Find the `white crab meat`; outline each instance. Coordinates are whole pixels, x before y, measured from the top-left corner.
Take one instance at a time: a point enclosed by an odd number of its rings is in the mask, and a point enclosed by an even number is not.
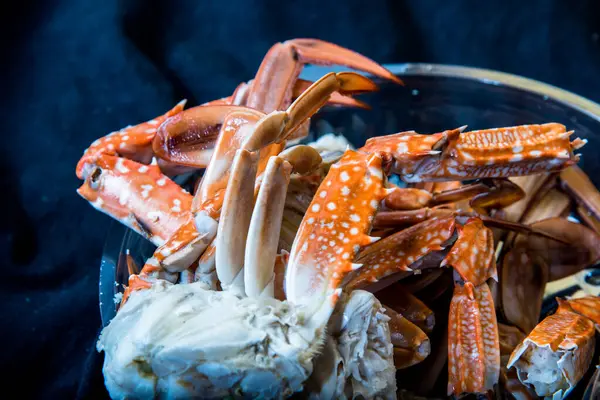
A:
[[[592,359],[595,342],[593,322],[570,311],[563,311],[546,318],[532,331],[528,337],[515,348],[508,362],[507,367],[516,369],[518,378],[521,382],[534,390],[538,396],[551,397],[555,399],[561,399],[567,396],[588,369]]]
[[[211,291],[201,281],[185,285],[175,285],[159,280],[148,290],[134,292],[116,316],[101,334],[97,348],[105,353],[104,368],[105,383],[112,398],[187,398],[191,397],[214,398],[237,396],[267,399],[286,398],[297,392],[311,389],[305,383],[313,372],[313,361],[321,352],[324,337],[316,337],[310,342],[306,342],[307,333],[303,331],[301,311],[289,303],[270,298],[240,297],[230,292]],[[335,384],[324,389],[323,398],[342,398],[348,392],[371,398],[375,395],[390,399],[395,391],[393,356],[388,326],[380,304],[371,293],[356,291],[346,300],[342,301],[330,325],[332,335],[327,338],[328,344],[317,362],[329,351],[336,353],[336,362],[344,367],[322,370],[327,363],[315,362],[319,376],[331,375],[328,379]]]
[[[353,147],[349,141],[342,135],[337,135],[330,133],[325,135],[321,136],[315,141],[308,144],[310,146],[314,148],[321,153],[326,152],[339,152],[343,153],[349,148],[353,149]]]
[[[305,387],[309,398],[322,399],[346,399],[363,398],[396,399],[395,367],[393,360],[393,350],[388,323],[389,318],[381,304],[372,293],[360,290],[356,290],[341,298],[329,322],[327,330],[328,334],[324,348],[314,363],[314,370]]]

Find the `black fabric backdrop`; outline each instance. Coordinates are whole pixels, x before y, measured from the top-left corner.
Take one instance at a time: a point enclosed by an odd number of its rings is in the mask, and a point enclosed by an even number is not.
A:
[[[118,128],[157,116],[185,97],[189,106],[230,94],[237,84],[252,77],[270,44],[295,37],[315,37],[341,44],[381,62],[428,62],[461,64],[496,69],[538,79],[600,101],[600,3],[596,1],[417,1],[397,0],[343,1],[179,1],[51,0],[43,2],[22,0],[2,6],[1,120],[3,144],[0,155],[4,212],[0,218],[3,265],[0,293],[2,307],[1,350],[2,390],[18,387],[20,398],[88,398],[105,396],[101,373],[102,357],[93,349],[100,324],[98,306],[99,259],[109,221],[74,193],[79,183],[73,172],[77,159],[92,140]],[[15,385],[15,378],[26,379],[26,385]]]

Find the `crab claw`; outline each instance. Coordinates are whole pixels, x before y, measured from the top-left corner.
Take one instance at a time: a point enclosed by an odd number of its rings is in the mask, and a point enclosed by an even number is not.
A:
[[[184,99],[163,115],[143,123],[121,129],[97,140],[91,144],[77,164],[76,171],[77,176],[81,179],[85,179],[89,171],[89,167],[101,154],[116,155],[128,158],[141,163],[146,164],[150,163],[152,156],[152,141],[160,125],[168,118],[178,114],[182,111],[186,103]]]
[[[353,51],[344,48],[331,43],[316,39],[295,39],[273,45],[264,58],[253,81],[246,105],[265,112],[269,112],[285,108],[291,103],[295,84],[305,64],[328,65],[336,64],[342,65],[402,84],[401,80],[392,73],[374,61]]]
[[[162,174],[157,164],[145,165],[129,160],[104,154],[99,154],[91,165],[91,170],[82,186],[77,191],[82,197],[89,201],[93,207],[119,221],[153,242],[157,246],[161,245],[176,232],[178,228],[191,218],[191,208],[192,196],[171,180]]]
[[[152,149],[157,156],[163,160],[181,165],[198,168],[205,168],[208,164],[213,153],[217,138],[222,127],[224,132],[235,132],[240,125],[248,122],[242,116],[248,115],[252,122],[265,115],[245,107],[232,105],[206,105],[190,108],[166,120],[159,128],[152,142]],[[237,119],[227,117],[234,112],[243,114],[235,114]]]
[[[354,98],[350,96],[341,94],[337,92],[333,92],[327,103],[330,105],[353,107],[364,109],[370,109],[370,106],[368,104]],[[293,98],[296,99],[313,84],[313,82],[301,79],[298,79],[294,87],[293,94]]]
[[[326,323],[341,292],[341,285],[347,274],[360,266],[351,263],[361,247],[374,241],[369,235],[374,216],[385,193],[383,186],[383,174],[380,157],[376,154],[370,155],[348,150],[338,163],[332,166],[307,211],[299,229],[291,251],[286,277],[286,291],[288,301],[304,307],[308,317],[315,316],[313,328],[317,329]]]

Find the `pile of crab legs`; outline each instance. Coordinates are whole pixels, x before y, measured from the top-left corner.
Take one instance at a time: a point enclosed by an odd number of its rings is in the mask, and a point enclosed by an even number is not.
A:
[[[372,60],[339,46],[313,39],[296,39],[271,47],[253,80],[239,85],[231,96],[185,110],[183,101],[162,116],[109,134],[90,145],[77,166],[77,175],[85,181],[78,192],[97,209],[123,222],[159,247],[140,271],[134,263],[122,303],[137,291],[146,289],[159,279],[181,284],[201,280],[215,290],[231,290],[243,296],[269,296],[307,307],[308,316],[319,316],[325,324],[342,291],[366,290],[374,293],[384,306],[389,321],[396,368],[404,370],[406,378],[418,373],[420,385],[411,389],[425,394],[443,376],[442,369],[447,364],[447,394],[488,393],[500,384],[515,397],[549,396],[572,387],[589,367],[594,340],[594,323],[599,324],[600,302],[595,298],[562,300],[556,313],[538,323],[545,283],[573,274],[600,259],[600,194],[576,164],[579,158],[572,152],[586,143],[558,124],[531,125],[466,132],[464,127],[433,134],[406,132],[369,139],[363,147],[328,159],[308,145],[287,146],[290,141],[307,136],[311,116],[327,104],[368,107],[351,96],[376,90],[376,83],[356,73],[327,74],[314,84],[298,78],[304,64],[340,64],[401,84],[398,78]],[[549,348],[556,353],[571,354],[567,361],[547,368],[569,371],[567,379],[559,373],[555,384],[535,384],[526,374],[536,361],[534,352]],[[192,195],[172,180],[181,173],[205,169]],[[574,208],[582,223],[565,218]],[[427,305],[433,305],[446,313],[434,313]],[[390,183],[395,175],[404,185]]]

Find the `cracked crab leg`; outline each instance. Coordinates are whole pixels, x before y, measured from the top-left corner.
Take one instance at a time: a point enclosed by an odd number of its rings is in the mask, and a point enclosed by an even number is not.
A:
[[[590,319],[579,315],[563,304],[559,306],[557,312],[547,317],[535,327],[525,340],[518,345],[511,355],[507,367],[516,369],[519,380],[527,386],[535,390],[537,396],[553,396],[557,395],[561,398],[567,395],[581,378],[591,363],[595,344],[594,325]]]

